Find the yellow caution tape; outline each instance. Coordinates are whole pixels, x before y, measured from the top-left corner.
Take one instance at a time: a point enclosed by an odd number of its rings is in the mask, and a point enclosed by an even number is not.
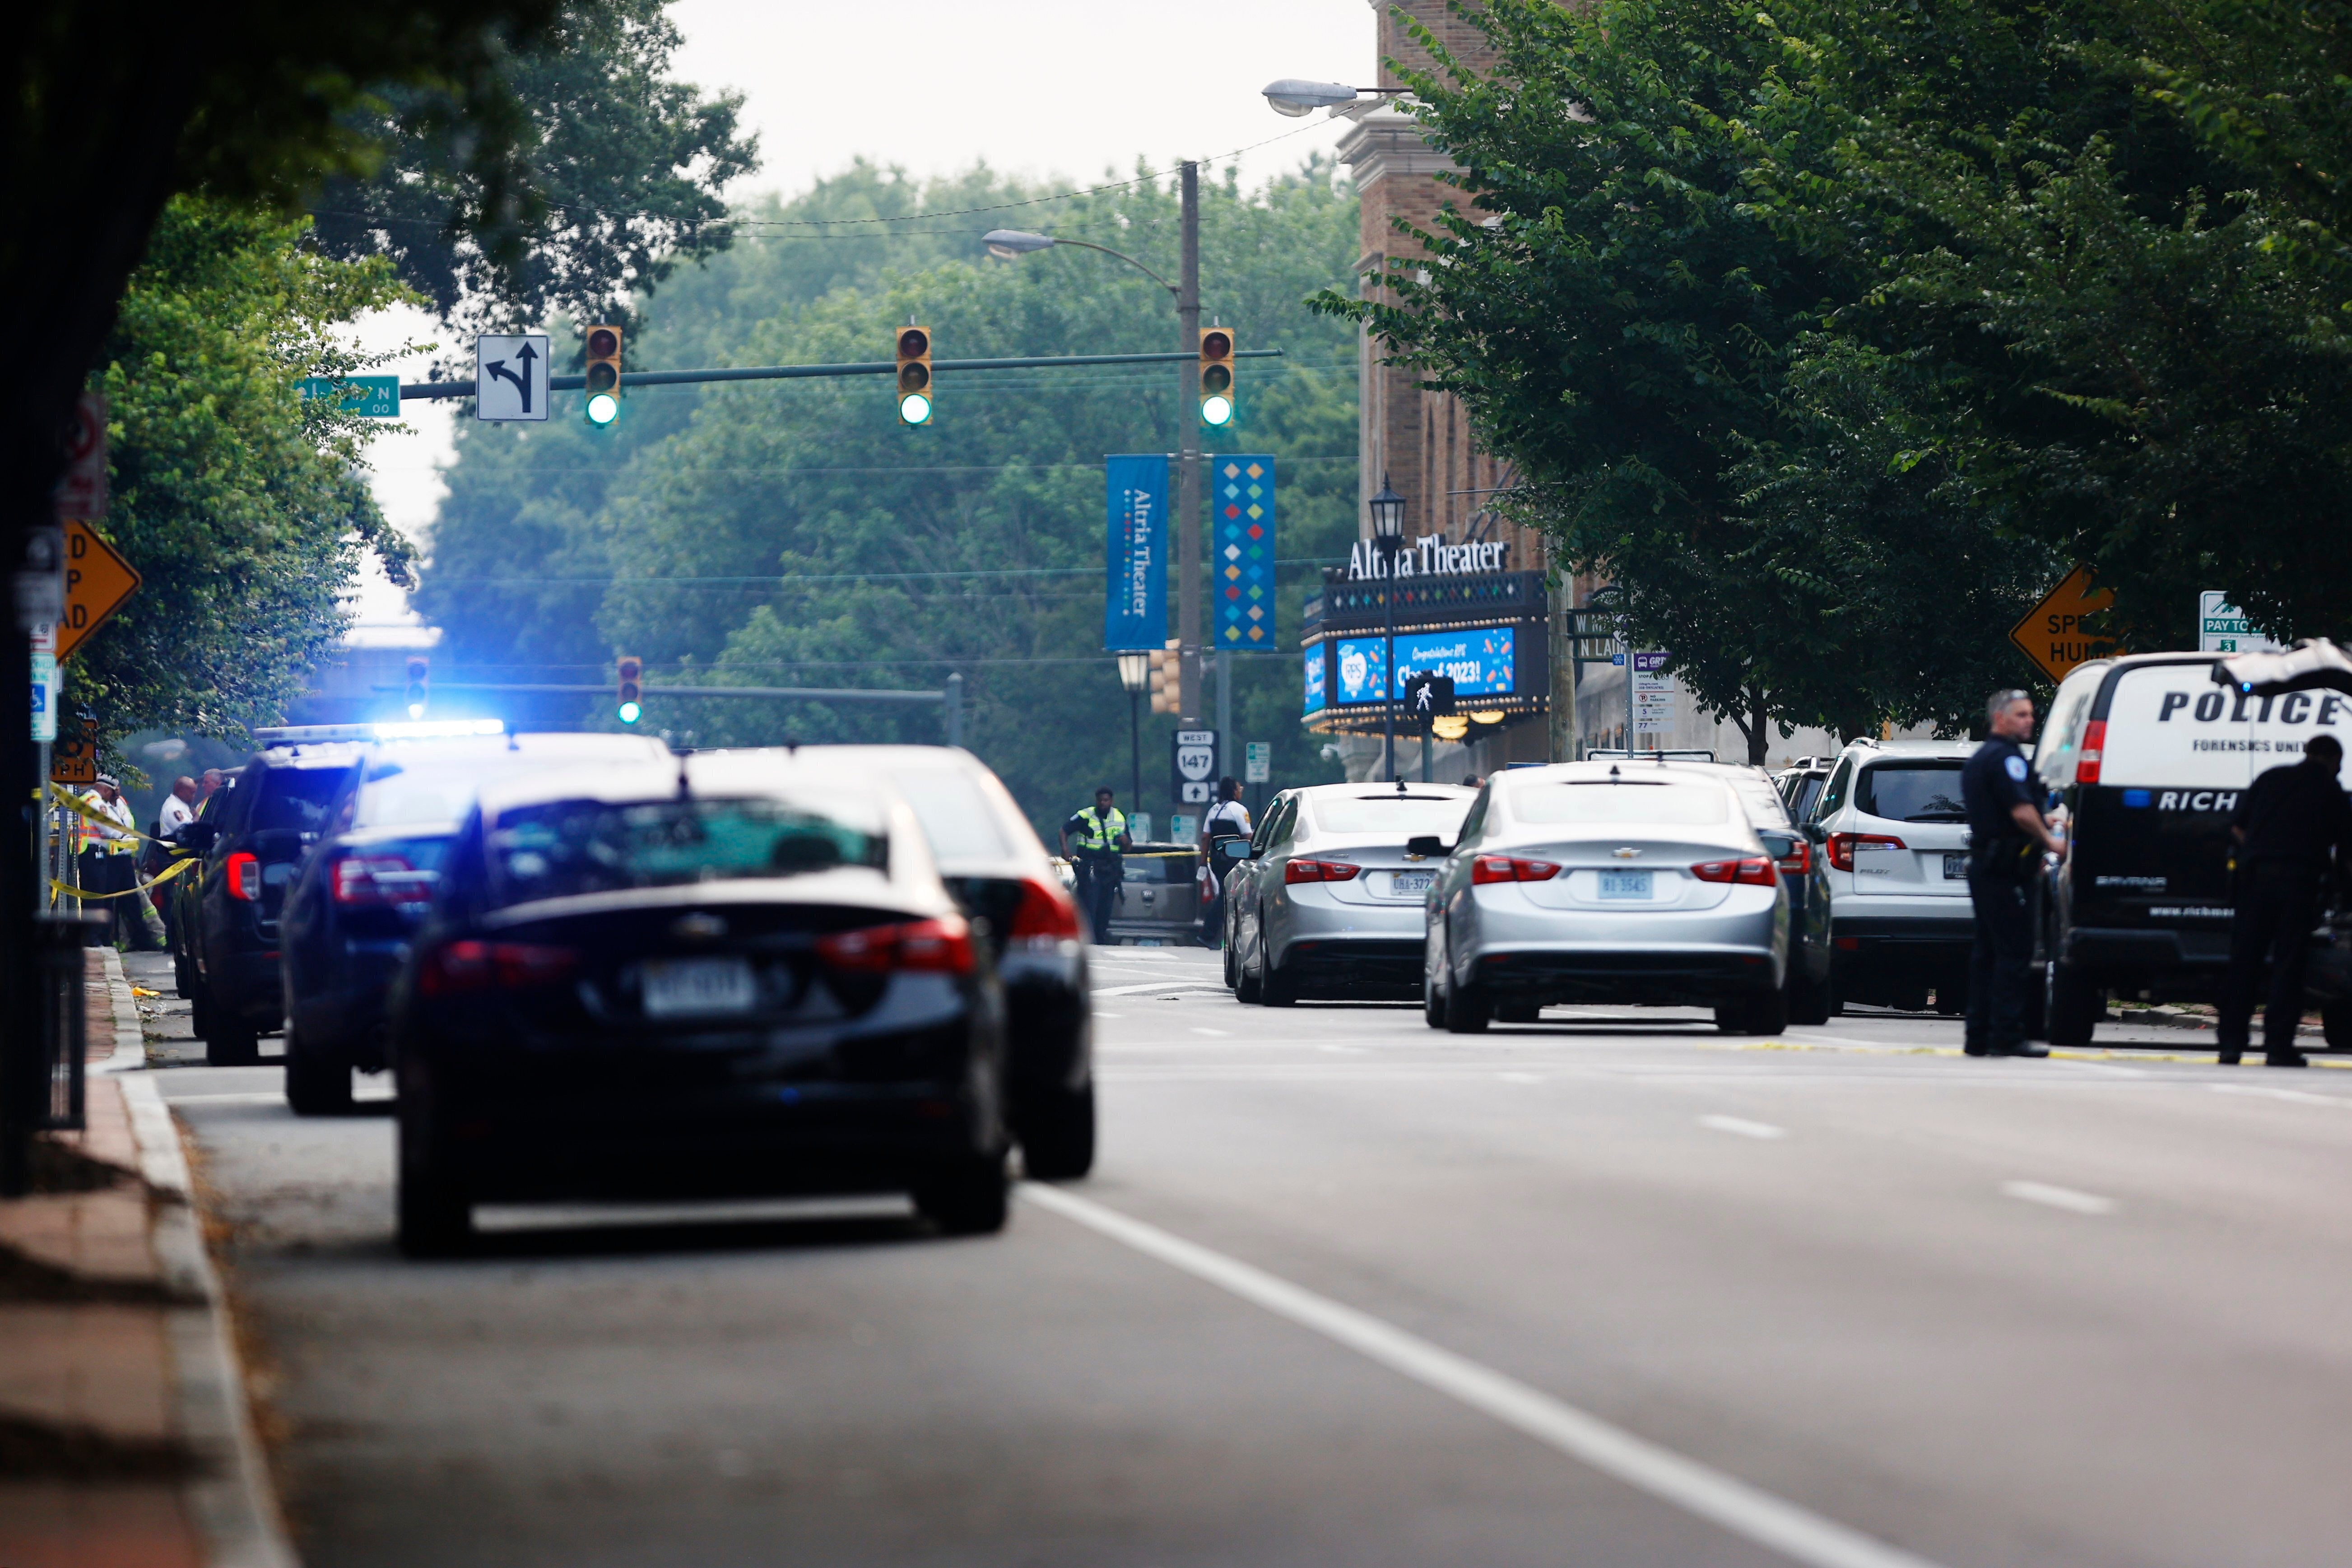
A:
[[[57,803],[92,824],[104,827],[113,834],[158,845],[177,856],[187,856],[195,853],[170,840],[157,838],[100,812],[79,796],[52,783],[48,787]]]
[[[98,901],[147,891],[170,880],[200,862],[193,858],[180,859],[150,880],[129,889],[108,893],[92,892],[55,879],[48,885],[54,893],[84,901]]]

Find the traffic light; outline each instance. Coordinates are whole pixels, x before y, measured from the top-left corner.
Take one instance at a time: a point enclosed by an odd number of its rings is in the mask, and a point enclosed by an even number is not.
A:
[[[409,657],[406,661],[406,710],[411,720],[421,720],[426,711],[428,681],[428,659],[425,657]]]
[[[642,659],[634,656],[623,656],[617,658],[617,716],[623,723],[632,724],[636,723],[642,715]]]
[[[901,421],[912,426],[929,424],[933,411],[930,334],[927,327],[910,324],[900,331],[896,341],[898,405]]]
[[[619,414],[618,389],[621,373],[622,330],[614,325],[592,325],[586,335],[585,411],[589,423],[601,426],[612,424]]]
[[[1199,389],[1201,417],[1203,425],[1220,428],[1231,425],[1236,410],[1234,385],[1234,341],[1231,330],[1216,326],[1200,331]]]
[[[1181,710],[1181,668],[1178,640],[1170,638],[1163,649],[1149,652],[1150,711],[1154,713],[1180,714]]]

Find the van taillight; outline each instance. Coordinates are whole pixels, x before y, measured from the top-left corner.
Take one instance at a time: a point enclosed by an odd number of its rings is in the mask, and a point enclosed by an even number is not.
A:
[[[2105,734],[2107,721],[2095,720],[2087,722],[2084,728],[2077,760],[2075,780],[2078,784],[2097,784],[2101,779]]]
[[[969,925],[958,916],[941,919],[877,926],[835,933],[819,939],[815,950],[829,967],[848,973],[971,973],[975,963]]]
[[[257,857],[249,852],[237,852],[228,856],[224,868],[224,886],[229,897],[241,901],[257,902],[260,899],[263,880],[261,866]]]
[[[1769,887],[1776,885],[1774,861],[1764,858],[1747,858],[1697,863],[1691,868],[1693,876],[1703,882]]]
[[[1075,902],[1064,889],[1037,879],[1024,880],[1020,902],[1011,921],[1009,940],[1050,942],[1080,938],[1080,927]]]
[[[578,964],[575,950],[550,945],[462,940],[427,952],[419,971],[418,984],[423,996],[434,998],[496,989],[524,989],[552,984],[570,977]]]

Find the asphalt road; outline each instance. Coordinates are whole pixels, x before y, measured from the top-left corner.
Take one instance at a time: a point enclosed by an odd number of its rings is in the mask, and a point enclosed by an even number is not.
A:
[[[1448,1037],[1402,1006],[1240,1007],[1221,989],[1211,952],[1121,949],[1097,963],[1104,1157],[1089,1182],[1029,1190],[1002,1237],[941,1241],[890,1204],[713,1211],[492,1211],[485,1256],[416,1265],[393,1252],[390,1119],[294,1120],[278,1098],[279,1069],[189,1066],[183,1012],[160,1003],[153,1055],[196,1142],[262,1379],[280,1489],[310,1568],[654,1564],[2310,1564],[2345,1561],[2352,1511],[2336,1440],[2352,1397],[2352,1344],[2336,1317],[2352,1282],[2352,1073],[2218,1068],[2192,1033],[2103,1026],[2141,1046],[2028,1063],[1961,1059],[1956,1021],[1862,1014],[1771,1041],[1724,1038],[1694,1016],[1556,1008],[1543,1025]]]

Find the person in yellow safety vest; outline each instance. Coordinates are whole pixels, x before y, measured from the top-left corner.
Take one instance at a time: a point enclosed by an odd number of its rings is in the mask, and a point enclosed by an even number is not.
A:
[[[1110,942],[1109,919],[1123,877],[1121,852],[1130,847],[1126,816],[1114,806],[1114,792],[1107,785],[1095,791],[1095,805],[1078,812],[1063,824],[1060,833],[1063,854],[1074,859],[1077,879],[1076,889],[1081,908],[1087,911],[1092,940],[1100,945]]]
[[[100,773],[93,788],[79,797],[104,823],[83,819],[78,832],[81,883],[86,892],[118,896],[89,901],[89,906],[113,915],[114,937],[134,951],[160,949],[165,945],[161,919],[148,896],[136,890],[139,839],[132,832],[135,817],[113,774]]]

